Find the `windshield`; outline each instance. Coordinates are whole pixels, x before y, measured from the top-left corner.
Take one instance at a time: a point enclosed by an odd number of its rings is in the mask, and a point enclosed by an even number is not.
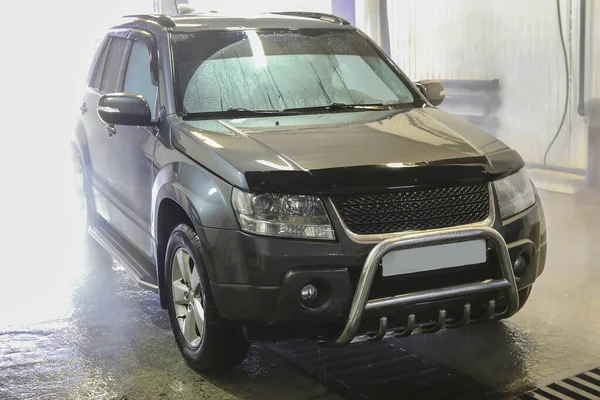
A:
[[[178,111],[183,114],[194,114],[245,111],[266,111],[300,109],[324,107],[335,105],[413,105],[416,97],[397,72],[392,69],[373,46],[354,30],[321,30],[308,30],[208,31],[192,33],[172,33],[172,40],[175,64]]]

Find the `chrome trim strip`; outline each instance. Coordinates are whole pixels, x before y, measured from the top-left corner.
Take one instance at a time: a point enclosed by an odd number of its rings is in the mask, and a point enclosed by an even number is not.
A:
[[[361,235],[353,232],[348,228],[331,199],[332,198],[326,198],[331,209],[333,210],[338,221],[340,223],[346,234],[351,240],[357,243],[378,243],[384,240],[396,237],[400,237],[405,234],[410,233],[416,233],[423,232],[436,231],[439,229],[434,229],[419,231],[414,230],[380,234]],[[488,216],[485,220],[475,223],[456,226],[457,227],[467,227],[476,224],[484,224],[489,226],[493,225],[495,218],[495,205],[492,185],[491,181],[488,185],[489,199],[489,212]]]
[[[515,313],[519,305],[518,291],[510,257],[507,246],[503,237],[493,226],[496,217],[493,192],[490,190],[490,212],[488,218],[481,222],[460,226],[422,231],[414,231],[385,235],[376,235],[387,238],[378,243],[369,253],[363,267],[352,302],[347,322],[340,336],[329,344],[338,347],[351,343],[356,336],[365,310],[372,309],[379,309],[388,307],[441,299],[468,294],[490,291],[505,290],[508,305],[505,316],[510,316]],[[494,244],[502,275],[502,279],[485,281],[472,284],[461,285],[415,293],[403,294],[383,299],[368,300],[370,290],[383,256],[391,251],[471,240],[475,239],[486,239]],[[366,236],[361,236],[359,240],[364,241]],[[493,317],[497,315],[492,308]],[[372,236],[367,240],[375,240]],[[354,235],[353,240],[360,235]]]

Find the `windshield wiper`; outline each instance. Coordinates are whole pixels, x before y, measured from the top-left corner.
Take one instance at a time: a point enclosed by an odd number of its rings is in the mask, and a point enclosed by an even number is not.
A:
[[[395,109],[399,105],[395,104],[374,103],[370,104],[351,104],[337,103],[333,103],[329,105],[308,107],[294,108],[288,108],[283,111],[295,111],[299,112],[314,111],[334,112],[343,111],[358,111],[381,110],[390,110]]]
[[[227,118],[250,117],[273,116],[280,116],[299,115],[303,113],[337,112],[356,111],[382,111],[395,110],[414,107],[414,103],[408,103],[386,104],[382,103],[362,104],[332,103],[328,105],[292,108],[288,108],[283,110],[271,109],[254,110],[241,107],[235,108],[231,108],[221,111],[198,112],[192,113],[186,113],[181,116],[185,119],[210,119]]]
[[[238,108],[231,108],[221,111],[198,112],[190,113],[186,113],[181,116],[185,119],[202,119],[225,118],[248,117],[273,116],[278,116],[297,115],[301,113],[299,111],[285,110],[278,110],[274,109],[270,110],[254,110],[240,107]]]
[[[257,114],[280,114],[283,112],[280,110],[272,109],[254,110],[241,107],[237,107],[239,108],[230,108],[225,111],[225,112],[230,113],[238,113]]]

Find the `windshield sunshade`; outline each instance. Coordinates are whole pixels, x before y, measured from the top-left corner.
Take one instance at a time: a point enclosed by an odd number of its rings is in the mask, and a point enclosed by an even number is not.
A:
[[[334,104],[358,105],[365,104],[412,104],[415,98],[409,88],[369,42],[356,32],[348,30],[275,30],[213,32],[173,33],[173,45],[175,60],[179,112],[185,115],[224,112],[233,109],[258,110],[279,110],[302,109],[324,107]]]

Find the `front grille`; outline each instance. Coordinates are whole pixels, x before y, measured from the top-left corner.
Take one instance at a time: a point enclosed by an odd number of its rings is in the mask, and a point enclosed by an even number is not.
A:
[[[484,220],[489,215],[489,191],[487,182],[482,184],[467,185],[433,189],[401,191],[392,193],[372,195],[333,197],[331,199],[340,216],[350,231],[361,235],[399,232],[411,230],[423,230],[447,227],[472,223]]]

